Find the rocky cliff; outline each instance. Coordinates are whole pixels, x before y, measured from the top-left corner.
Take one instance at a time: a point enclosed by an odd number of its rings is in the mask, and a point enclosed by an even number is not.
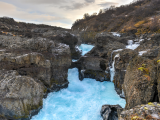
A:
[[[117,117],[117,112],[120,119],[140,119],[138,118],[146,119],[148,118],[159,119],[159,104],[158,104],[160,97],[160,77],[159,73],[160,67],[160,34],[144,34],[140,36],[136,36],[135,34],[128,33],[120,35],[116,33],[100,32],[89,35],[85,32],[81,33],[77,33],[78,37],[70,33],[70,30],[61,29],[43,25],[33,25],[22,23],[18,23],[9,18],[1,18],[0,21],[1,28],[0,37],[0,63],[1,67],[0,70],[0,119],[9,119],[18,120],[28,119],[33,115],[37,113],[42,106],[42,100],[48,92],[57,91],[68,86],[67,74],[70,67],[77,67],[79,71],[79,76],[82,81],[85,78],[93,78],[99,81],[114,81],[115,89],[120,96],[126,99],[126,105],[125,109],[117,110],[117,107],[108,105],[109,106],[102,107],[102,115],[105,119],[112,118],[108,116],[108,113]],[[81,56],[81,51],[78,50],[77,45],[81,43],[92,43],[95,47],[89,52],[82,57]],[[70,59],[78,59],[78,61],[74,62]],[[138,112],[146,114],[144,116],[139,114]],[[150,103],[148,107],[148,102],[155,102],[152,104]],[[150,109],[154,112],[149,111]],[[114,109],[114,112],[111,110]]]
[[[134,35],[128,36],[122,35],[121,38],[108,33],[103,32],[96,35],[95,39],[95,46],[89,53],[85,54],[85,56],[80,58],[77,62],[72,63],[72,66],[77,66],[79,69],[79,74],[81,79],[86,78],[93,78],[99,81],[113,80],[117,93],[122,97],[126,99],[126,106],[124,111],[127,110],[131,111],[131,109],[138,105],[147,104],[150,102],[159,102],[159,57],[159,47],[160,34],[146,34],[139,37]],[[147,116],[152,116],[152,113],[147,113],[146,112]],[[153,108],[158,113],[157,109],[158,108]],[[129,113],[122,112],[127,115]],[[130,119],[130,117],[126,117],[126,119]],[[138,115],[139,118],[143,117]],[[137,110],[141,108],[136,108]],[[133,116],[134,114],[129,115]],[[121,113],[122,109],[119,113]],[[105,114],[108,115],[109,113]]]
[[[81,54],[79,50],[76,51],[77,38],[67,32],[66,30],[55,27],[22,23],[18,23],[10,18],[0,18],[1,29],[0,42],[0,67],[1,65],[0,72],[0,118],[5,119],[13,119],[13,120],[17,119],[21,120],[22,119],[29,119],[33,115],[37,113],[43,104],[42,99],[46,96],[48,92],[53,91],[57,91],[68,86],[68,82],[67,78],[68,74],[68,69],[71,64],[71,56],[74,57],[73,53],[77,54],[77,56]],[[46,36],[47,33],[52,32],[56,33],[51,35]],[[26,34],[22,34],[24,31],[28,31]],[[57,37],[61,35],[63,37]],[[17,27],[14,26],[17,25]],[[54,37],[54,39],[51,38]]]

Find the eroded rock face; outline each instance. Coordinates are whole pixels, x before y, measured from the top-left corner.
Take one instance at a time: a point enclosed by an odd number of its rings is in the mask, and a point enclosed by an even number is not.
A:
[[[6,117],[11,119],[22,118],[28,118],[32,111],[33,110],[38,110],[42,105],[42,100],[44,91],[44,87],[41,83],[40,81],[36,81],[32,78],[31,77],[23,76],[19,75],[17,71],[10,71],[0,70],[0,114],[6,116]]]
[[[81,56],[81,52],[78,48],[77,46],[78,42],[78,40],[77,36],[73,35],[74,34],[68,33],[67,31],[63,31],[56,33],[52,34],[50,34],[54,32],[52,31],[44,33],[44,36],[52,40],[57,42],[62,43],[69,45],[71,51],[71,55],[72,59],[79,59]]]
[[[118,94],[122,94],[122,90],[123,90],[122,86],[124,82],[125,75],[127,70],[127,67],[130,61],[131,60],[138,54],[137,52],[129,49],[125,49],[119,52],[119,56],[116,60],[115,58],[115,73],[113,82],[114,82],[115,87],[116,91]]]
[[[101,109],[101,112],[100,112],[103,119],[104,120],[118,120],[118,116],[117,111],[118,109],[122,109],[123,108],[119,105],[103,105]]]
[[[129,109],[137,105],[144,104],[154,101],[154,97],[156,89],[156,67],[153,61],[149,59],[142,57],[137,57],[130,61],[128,68],[127,66],[127,70],[124,81],[124,88],[126,100],[127,104],[126,103],[126,108]],[[145,63],[146,66],[145,67],[147,73],[144,71],[139,70],[138,68],[142,67]]]
[[[153,103],[144,104],[136,106],[131,109],[122,111],[120,115],[119,116],[119,120],[126,120],[137,119],[141,120],[143,119],[152,120],[156,120],[160,119],[160,113],[159,115],[160,111],[160,104],[159,104],[155,102]]]
[[[42,100],[46,92],[57,91],[68,86],[68,79],[67,81],[68,69],[71,64],[71,55],[70,48],[67,44],[57,43],[49,39],[43,38],[30,38],[32,39],[10,36],[0,35],[0,60],[1,70],[1,76],[0,83],[1,87],[0,98],[0,108],[2,111],[0,115],[2,115],[8,119],[23,118],[27,118],[30,114],[34,114],[32,111],[38,110],[42,105]]]

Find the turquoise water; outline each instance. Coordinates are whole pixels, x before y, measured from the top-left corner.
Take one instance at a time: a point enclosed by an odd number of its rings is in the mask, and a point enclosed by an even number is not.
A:
[[[82,50],[82,55],[84,55],[91,50],[94,46],[92,45],[82,44],[78,47]]]
[[[93,79],[87,78],[86,78],[82,81],[79,80],[78,75],[78,68],[68,69],[68,76],[69,84],[68,88],[60,90],[59,92],[54,92],[49,94],[46,99],[43,100],[43,107],[39,113],[39,114],[33,117],[32,120],[102,120],[101,116],[100,115],[101,106],[105,104],[109,104],[113,105],[118,104],[124,108],[126,103],[124,99],[122,99],[119,97],[114,89],[114,84],[111,82],[99,82]],[[82,49],[82,51],[84,47],[85,51],[87,49],[87,45],[83,45]]]

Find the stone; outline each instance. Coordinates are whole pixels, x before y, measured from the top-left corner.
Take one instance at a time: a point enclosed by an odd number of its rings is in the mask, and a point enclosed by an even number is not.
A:
[[[13,70],[8,71],[2,70],[0,70],[0,114],[5,116],[7,118],[14,118],[12,119],[21,118],[28,118],[31,113],[34,112],[31,110],[38,110],[42,105],[43,104],[42,101],[44,91],[44,87],[41,83],[40,81],[36,81],[32,78],[31,77],[23,76],[19,75],[17,71]]]
[[[104,120],[118,120],[118,117],[117,110],[123,108],[119,105],[103,105],[100,112],[103,119]]]
[[[119,120],[129,120],[134,119],[138,119],[142,120],[140,119],[152,120],[156,120],[160,119],[160,113],[159,115],[160,111],[160,106],[157,102],[151,103],[151,102],[147,104],[143,104],[136,106],[131,109],[127,110],[123,110],[120,115],[119,118]]]

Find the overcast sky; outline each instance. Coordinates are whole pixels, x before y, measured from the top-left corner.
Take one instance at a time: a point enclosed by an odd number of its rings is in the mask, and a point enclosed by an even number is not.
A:
[[[84,13],[88,13],[91,14],[95,12],[99,12],[100,9],[107,8],[112,5],[118,6],[126,4],[128,4],[134,0],[0,0],[0,17],[6,16],[14,18],[17,21],[22,21],[26,22],[42,24],[46,24],[54,26],[58,26],[66,28],[71,28],[73,22],[77,19],[79,19],[83,17]]]

